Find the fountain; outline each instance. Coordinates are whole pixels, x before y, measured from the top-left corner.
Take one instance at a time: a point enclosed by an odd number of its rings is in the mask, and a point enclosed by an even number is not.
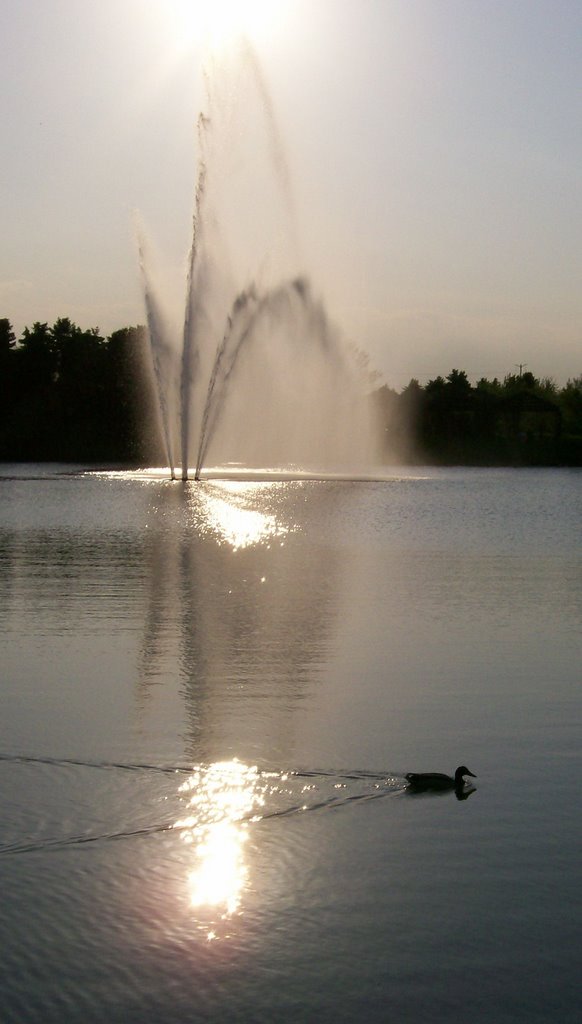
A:
[[[191,452],[195,454],[195,480],[199,480],[211,450],[214,460],[250,466],[286,467],[292,471],[307,465],[319,473],[360,469],[370,462],[372,449],[369,405],[351,357],[304,274],[300,271],[290,176],[269,93],[256,55],[247,42],[240,43],[233,63],[209,67],[205,74],[207,110],[198,117],[199,168],[196,187],[191,245],[187,268],[185,307],[180,344],[176,344],[163,311],[162,299],[143,230],[138,231],[139,262],[164,445],[172,479],[176,475],[175,456],[178,436],[182,479],[188,480]]]

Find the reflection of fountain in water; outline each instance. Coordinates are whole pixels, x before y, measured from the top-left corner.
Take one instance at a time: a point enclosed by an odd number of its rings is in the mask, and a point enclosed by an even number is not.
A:
[[[253,466],[307,466],[320,471],[354,471],[371,461],[371,433],[367,404],[350,358],[304,275],[299,275],[289,174],[269,95],[257,58],[248,44],[242,44],[233,63],[206,72],[207,112],[197,120],[200,155],[180,352],[163,313],[162,290],[153,271],[142,231],[139,244],[144,296],[166,454],[173,478],[178,435],[183,479],[187,479],[191,451],[195,456],[195,474],[198,479],[207,458]]]
[[[292,758],[296,716],[303,703],[334,621],[337,589],[344,571],[350,572],[349,560],[338,560],[329,545],[322,545],[306,559],[302,553],[297,522],[308,495],[319,485],[309,482],[204,481],[199,487],[173,488],[168,482],[152,484],[152,511],[141,549],[144,586],[143,631],[138,661],[136,697],[141,736],[145,736],[158,713],[184,731],[185,755],[194,762],[222,760],[226,752],[246,756],[260,745],[274,762],[287,762]],[[339,500],[349,507],[355,490],[328,483],[317,491],[319,506],[336,512]],[[278,695],[272,706],[263,697],[272,690]]]

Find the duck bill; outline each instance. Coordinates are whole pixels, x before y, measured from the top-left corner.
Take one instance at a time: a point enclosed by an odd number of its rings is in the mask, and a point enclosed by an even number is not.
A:
[[[467,773],[466,774],[473,778],[474,778],[478,777],[473,773],[471,771],[467,771]]]

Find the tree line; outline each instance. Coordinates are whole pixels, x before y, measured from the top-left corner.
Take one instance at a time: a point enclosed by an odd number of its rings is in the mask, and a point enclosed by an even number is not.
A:
[[[9,320],[0,318],[0,461],[49,461],[135,464],[160,458],[153,386],[148,369],[149,354],[146,328],[142,326],[125,327],[104,338],[97,328],[81,329],[68,318],[59,318],[52,326],[37,321],[17,339]]]
[[[124,327],[103,338],[98,328],[81,329],[68,318],[58,318],[52,326],[37,321],[17,339],[8,318],[0,319],[0,461],[52,461],[135,465],[163,461],[147,333],[145,326]],[[582,465],[582,375],[572,379],[561,389],[550,378],[538,379],[531,373],[505,376],[504,381],[481,379],[473,387],[464,371],[453,369],[446,378],[439,376],[422,386],[414,379],[399,393],[385,384],[370,392],[385,460],[420,463],[486,465]]]
[[[438,376],[422,387],[415,378],[399,393],[385,385],[377,389],[373,396],[386,459],[395,458],[405,462],[470,465],[582,465],[582,375],[571,379],[560,389],[551,378],[538,379],[530,372],[506,375],[503,381],[482,378],[472,387],[465,371],[454,369],[445,378]]]

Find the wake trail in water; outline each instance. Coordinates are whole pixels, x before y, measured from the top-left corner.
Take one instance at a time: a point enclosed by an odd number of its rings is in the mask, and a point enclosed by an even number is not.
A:
[[[294,771],[259,771],[258,777],[271,783],[278,782],[281,788],[276,788],[278,800],[287,797],[292,801],[286,805],[240,815],[233,820],[238,825],[256,825],[264,821],[274,821],[304,814],[336,810],[402,793],[405,789],[403,777],[393,773],[353,770],[326,770],[302,769]],[[139,827],[84,833],[58,837],[23,838],[0,846],[0,856],[53,851],[90,846],[94,844],[133,839],[173,832],[179,834],[192,828],[192,820],[186,822],[163,820]],[[66,768],[84,768],[108,771],[117,770],[127,772],[191,775],[209,770],[210,766],[173,766],[84,760],[0,754],[0,762]],[[324,795],[314,792],[310,795],[304,794],[306,789],[322,788],[331,784],[336,791]],[[295,781],[299,784],[307,782],[297,798],[293,799],[292,785]],[[357,783],[366,788],[354,792]],[[201,819],[195,824],[204,826],[205,822]]]
[[[166,765],[143,763],[108,761],[94,761],[72,758],[42,757],[17,754],[0,753],[0,762],[44,765],[58,767],[79,767],[103,770],[116,770],[132,772],[148,772],[170,774],[190,774],[209,765]],[[382,780],[399,777],[401,773],[332,769],[272,769],[267,768],[259,770],[259,774],[268,777],[319,778],[358,780]]]
[[[381,789],[375,792],[360,793],[330,798],[309,804],[298,804],[282,810],[277,810],[252,817],[247,820],[256,822],[286,817],[297,814],[327,810],[334,810],[357,803],[366,802],[400,794],[404,790],[404,786],[398,788],[394,787]]]
[[[100,842],[127,839],[170,831],[174,829],[174,823],[162,823],[137,829],[114,832],[104,832],[97,834],[82,834],[59,838],[19,842],[0,846],[0,855],[10,855],[35,852],[57,850]]]
[[[103,842],[109,842],[156,835],[162,833],[190,831],[191,825],[180,825],[173,822],[163,822],[141,828],[114,832],[101,832],[97,834],[84,834],[51,839],[19,842],[0,846],[0,856],[39,852],[48,852]],[[356,804],[398,795],[403,791],[404,787],[383,789],[376,792],[355,794],[331,798],[308,804],[295,804],[286,808],[260,814],[251,814],[235,819],[237,825],[252,824],[309,813],[335,810]]]
[[[151,772],[171,774],[182,773],[191,774],[192,769],[184,766],[168,766],[134,763],[111,762],[105,761],[91,761],[71,758],[37,757],[22,755],[9,755],[0,753],[0,762],[6,762],[26,764],[34,764],[58,767],[79,767],[106,770],[116,770],[132,772]]]

